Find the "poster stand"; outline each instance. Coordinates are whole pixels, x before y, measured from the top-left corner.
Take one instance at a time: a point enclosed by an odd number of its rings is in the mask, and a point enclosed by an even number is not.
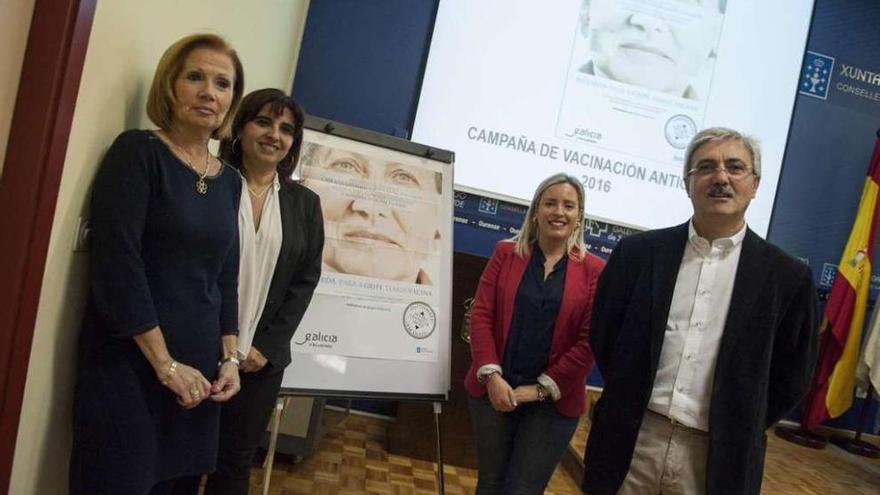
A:
[[[268,490],[281,416],[287,397],[298,396],[346,399],[432,401],[435,424],[439,493],[445,493],[440,415],[450,389],[451,337],[453,171],[454,153],[314,116],[305,116],[303,153],[298,171],[293,177],[322,196],[326,239],[331,239],[342,220],[331,218],[330,207],[353,196],[362,202],[374,201],[378,210],[389,210],[389,216],[400,216],[425,204],[435,205],[430,215],[420,217],[420,223],[431,222],[435,251],[402,251],[401,257],[429,252],[430,270],[423,264],[414,283],[378,278],[356,273],[327,270],[291,343],[293,362],[285,371],[280,394],[271,425],[270,447],[265,466],[263,490]],[[369,183],[358,175],[332,176],[335,168],[348,173],[354,169],[366,176],[365,168],[372,167],[375,174],[377,162],[384,169],[422,178],[422,190],[411,197],[394,195],[400,184]],[[334,277],[345,282],[362,282],[366,287],[383,286],[390,297],[362,291],[354,295],[345,292],[331,293],[335,285],[321,293],[322,285]],[[422,332],[418,324],[408,326],[407,308],[416,304],[429,314],[430,332]],[[342,347],[369,334],[369,344],[381,344],[386,355],[362,353],[362,348]],[[338,164],[326,150],[338,150],[352,156],[365,156],[364,162]],[[306,149],[324,150],[324,158],[307,159]],[[378,326],[370,318],[382,317],[383,313],[391,316]],[[422,281],[422,271],[431,272],[427,282]],[[331,175],[330,179],[320,182],[319,173]],[[412,301],[406,299],[410,293],[420,294]],[[351,307],[366,308],[357,313]],[[369,311],[380,306],[382,311]]]

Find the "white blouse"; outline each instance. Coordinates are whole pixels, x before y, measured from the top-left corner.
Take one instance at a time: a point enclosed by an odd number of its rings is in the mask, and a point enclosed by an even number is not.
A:
[[[281,216],[278,194],[281,186],[277,175],[267,191],[262,213],[259,230],[255,227],[251,196],[248,192],[246,180],[242,179],[242,190],[238,220],[240,247],[240,260],[238,294],[239,300],[239,324],[238,349],[241,354],[246,356],[252,344],[256,329],[265,306],[270,286],[280,251],[283,238]]]

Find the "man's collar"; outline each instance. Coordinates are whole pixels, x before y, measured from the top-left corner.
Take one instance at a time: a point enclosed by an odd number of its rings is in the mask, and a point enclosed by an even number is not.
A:
[[[698,242],[701,244],[705,243],[707,246],[714,243],[718,243],[718,245],[728,249],[735,247],[741,243],[745,237],[748,228],[745,222],[740,230],[731,236],[717,239],[712,243],[698,234],[694,228],[693,219],[692,217],[688,224],[688,238],[691,243]]]

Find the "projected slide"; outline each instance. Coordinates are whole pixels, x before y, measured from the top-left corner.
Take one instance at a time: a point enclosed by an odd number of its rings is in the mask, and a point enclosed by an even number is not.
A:
[[[684,150],[691,137],[701,128],[716,125],[730,126],[758,137],[763,148],[761,184],[747,216],[750,226],[761,235],[766,235],[784,150],[812,8],[812,0],[765,2],[758,0],[577,0],[544,2],[525,0],[445,0],[440,3],[412,140],[456,151],[456,186],[461,189],[515,201],[528,201],[538,181],[559,170],[577,176],[587,189],[587,216],[639,228],[656,228],[683,222],[692,211],[681,179]]]

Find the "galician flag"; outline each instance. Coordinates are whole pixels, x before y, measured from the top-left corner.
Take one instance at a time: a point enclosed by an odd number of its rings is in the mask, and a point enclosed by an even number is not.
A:
[[[812,429],[826,419],[837,417],[844,413],[852,404],[862,331],[871,276],[876,234],[876,220],[878,216],[878,193],[880,189],[880,136],[878,136],[866,179],[854,224],[840,261],[824,312],[820,338],[819,356],[812,387],[804,403],[803,419],[805,428]]]

